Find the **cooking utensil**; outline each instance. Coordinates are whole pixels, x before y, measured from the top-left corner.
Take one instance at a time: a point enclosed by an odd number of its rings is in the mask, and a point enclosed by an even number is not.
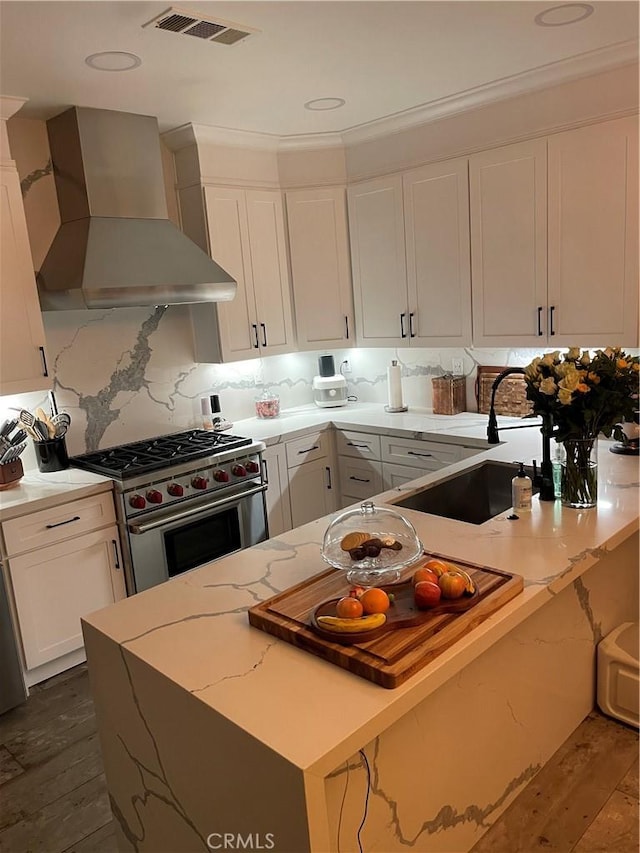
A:
[[[48,396],[50,404],[51,412],[52,417],[58,414],[58,409],[54,393],[53,391],[49,391]]]
[[[49,435],[47,427],[45,423],[38,419],[35,419],[32,428],[39,436],[38,440],[43,441],[49,440]]]
[[[34,415],[30,412],[24,409],[13,407],[9,407],[19,412],[18,416],[18,420],[23,426],[32,427],[36,419]]]
[[[27,437],[27,433],[24,429],[20,429],[9,439],[9,443],[11,447],[15,447],[17,445],[21,444]]]
[[[62,412],[56,414],[51,417],[50,421],[53,425],[55,430],[55,437],[61,437],[65,435],[71,422],[71,417],[66,413]]]
[[[56,428],[42,408],[36,408],[36,416],[40,422],[41,422],[45,425],[48,435],[50,439],[54,438],[56,433]]]

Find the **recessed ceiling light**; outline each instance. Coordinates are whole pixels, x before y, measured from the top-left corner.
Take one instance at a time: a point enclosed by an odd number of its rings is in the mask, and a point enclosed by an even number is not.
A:
[[[127,71],[139,67],[142,63],[141,58],[134,54],[122,51],[106,51],[93,54],[85,58],[85,62],[88,66],[96,70],[114,72]]]
[[[551,7],[538,14],[534,19],[535,23],[540,26],[547,27],[553,27],[566,25],[576,23],[585,19],[591,15],[594,11],[594,7],[588,3],[567,3]]]
[[[341,98],[331,97],[326,98],[321,98],[310,100],[304,104],[305,109],[316,111],[322,111],[333,110],[341,107],[345,104],[345,100]]]

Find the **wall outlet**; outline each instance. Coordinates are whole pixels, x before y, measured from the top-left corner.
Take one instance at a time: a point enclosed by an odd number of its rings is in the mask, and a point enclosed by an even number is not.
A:
[[[345,359],[346,360],[343,360],[341,364],[340,371],[343,375],[346,374],[350,374],[352,371],[351,366],[349,360]]]
[[[459,376],[464,374],[464,366],[462,358],[452,358],[452,372],[454,376]]]

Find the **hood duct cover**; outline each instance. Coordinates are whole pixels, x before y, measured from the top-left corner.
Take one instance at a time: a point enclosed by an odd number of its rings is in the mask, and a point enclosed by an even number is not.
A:
[[[113,111],[74,107],[46,122],[61,218],[61,224],[37,277],[42,310],[144,306],[186,303],[229,301],[235,297],[236,281],[168,220],[158,127],[156,118]]]

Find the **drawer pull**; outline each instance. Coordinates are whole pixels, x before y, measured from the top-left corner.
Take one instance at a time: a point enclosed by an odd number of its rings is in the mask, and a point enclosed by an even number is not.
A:
[[[432,458],[434,454],[430,453],[423,453],[409,450],[406,455],[410,455],[419,457],[423,457],[427,458],[428,457]]]
[[[254,333],[255,339],[255,343],[253,344],[253,348],[259,349],[258,329],[257,324],[253,323],[255,324],[251,324]]]
[[[543,334],[542,328],[541,325],[541,318],[543,309],[542,306],[538,306],[537,311],[537,332],[538,336],[542,336]]]
[[[415,335],[413,324],[414,312],[410,312],[409,315],[409,335],[412,339]]]
[[[114,552],[114,567],[117,569],[121,569],[120,559],[119,554],[117,541],[113,538],[112,541]]]
[[[332,489],[332,485],[331,470],[329,466],[326,466],[325,471],[326,469],[327,479],[327,489],[330,490]]]
[[[554,316],[555,306],[550,306],[549,311],[549,335],[551,336],[555,335],[555,332],[553,324],[554,320]]]
[[[400,317],[401,338],[406,338],[407,336],[406,331],[405,333],[404,321],[406,314],[401,312]]]
[[[262,330],[262,345],[267,348],[267,343],[266,326],[264,323],[260,323],[260,326]]]
[[[358,448],[360,448],[368,451],[371,452],[371,448],[366,444],[354,442],[349,441],[348,443],[347,441],[347,446]]]
[[[350,476],[349,479],[355,481],[365,483],[369,483],[372,481],[369,479],[365,478],[361,478],[354,476]]]
[[[348,341],[349,338],[349,319],[347,315],[345,315],[345,336]]]
[[[51,529],[71,523],[80,520],[80,516],[75,516],[59,523],[51,524],[47,524],[45,529]]]
[[[38,348],[40,352],[42,361],[43,369],[43,376],[48,378],[49,374],[46,358],[45,350],[43,346],[39,346]]]
[[[313,451],[319,449],[319,445],[313,445],[313,446],[307,449],[300,450],[298,451],[298,455],[302,455]]]

